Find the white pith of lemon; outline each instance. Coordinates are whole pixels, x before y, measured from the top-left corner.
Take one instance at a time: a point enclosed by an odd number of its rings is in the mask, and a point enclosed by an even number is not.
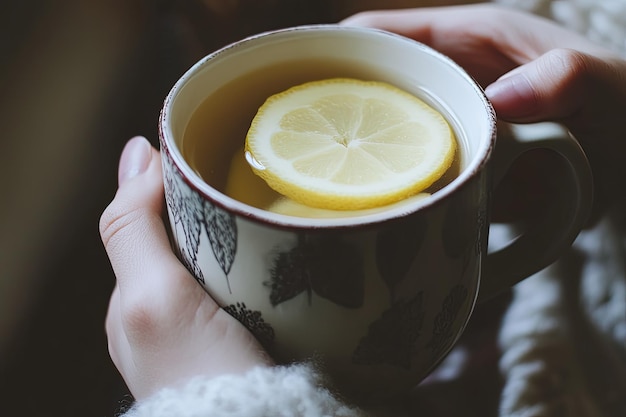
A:
[[[308,206],[287,198],[280,198],[268,206],[267,210],[271,212],[291,216],[309,218],[329,218],[352,217],[363,216],[372,214],[387,210],[410,205],[417,201],[427,198],[431,195],[430,193],[422,192],[408,198],[389,205],[365,209],[353,210],[333,210]]]
[[[404,199],[424,190],[443,175],[454,159],[456,144],[452,130],[442,115],[420,99],[388,83],[342,78],[336,78],[301,84],[269,98],[259,109],[248,131],[245,148],[254,172],[266,181],[268,185],[279,193],[306,206],[336,210],[356,210],[382,206]]]

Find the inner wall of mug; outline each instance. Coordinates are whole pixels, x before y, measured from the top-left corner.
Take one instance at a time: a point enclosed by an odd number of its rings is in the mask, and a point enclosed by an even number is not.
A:
[[[251,217],[270,218],[278,222],[311,224],[312,219],[281,219],[286,217],[251,207],[230,198],[211,187],[184,161],[181,149],[186,145],[181,142],[194,111],[221,86],[266,67],[279,65],[282,72],[288,73],[293,66],[293,62],[316,59],[350,63],[349,67],[360,68],[364,77],[387,82],[418,96],[442,112],[454,128],[461,151],[461,173],[455,180],[432,197],[416,203],[415,207],[430,204],[443,197],[464,182],[484,164],[492,149],[495,129],[495,116],[482,91],[463,70],[447,58],[420,43],[392,34],[377,30],[328,25],[293,28],[255,36],[211,54],[192,67],[175,85],[167,99],[162,116],[162,133],[171,156],[183,174],[199,190],[215,203]],[[228,144],[212,136],[210,154],[219,155],[226,149],[230,150],[238,144]],[[380,220],[375,217],[393,217],[400,213],[386,212],[366,217],[356,222]],[[355,220],[343,219],[315,219],[314,222],[343,224]],[[350,76],[338,71],[334,76]],[[244,136],[240,138],[242,147],[245,140]]]

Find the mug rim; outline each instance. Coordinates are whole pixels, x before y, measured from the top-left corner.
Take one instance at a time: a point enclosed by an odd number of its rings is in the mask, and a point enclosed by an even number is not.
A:
[[[408,37],[380,29],[332,24],[308,24],[261,32],[231,43],[204,56],[183,73],[167,94],[159,115],[158,132],[162,155],[190,188],[215,205],[238,216],[257,222],[290,229],[316,229],[353,228],[357,226],[370,226],[395,220],[439,204],[457,191],[482,171],[493,153],[496,135],[496,114],[483,89],[464,69],[450,58],[429,46]],[[396,41],[411,43],[412,46],[445,62],[472,87],[483,106],[488,119],[490,138],[480,145],[467,166],[450,183],[427,198],[368,214],[331,218],[296,217],[272,212],[246,204],[221,192],[204,181],[190,166],[185,160],[175,140],[170,121],[171,109],[177,95],[190,79],[206,65],[220,56],[230,53],[263,39],[288,35],[294,32],[312,32],[325,32],[348,31],[392,38]]]

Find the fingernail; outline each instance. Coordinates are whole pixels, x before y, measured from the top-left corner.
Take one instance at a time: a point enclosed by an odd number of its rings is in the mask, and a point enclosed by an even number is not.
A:
[[[536,100],[533,87],[527,77],[522,72],[513,72],[502,77],[490,85],[485,89],[485,93],[492,103],[496,111],[500,117],[522,118],[532,115],[536,110]]]
[[[151,159],[151,146],[147,139],[141,136],[137,136],[128,141],[123,150],[120,160],[118,171],[118,184],[121,185],[126,181],[144,172],[147,168]]]

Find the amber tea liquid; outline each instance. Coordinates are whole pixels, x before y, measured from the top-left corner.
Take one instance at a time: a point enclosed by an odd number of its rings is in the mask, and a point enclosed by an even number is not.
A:
[[[282,196],[275,192],[260,178],[254,174],[245,159],[243,148],[248,128],[258,109],[268,97],[296,85],[311,81],[337,77],[346,77],[373,80],[381,78],[376,70],[354,62],[323,59],[289,61],[253,71],[222,86],[208,96],[193,113],[184,134],[181,147],[183,156],[189,164],[209,185],[223,193],[246,204],[263,209],[267,209]],[[463,151],[461,146],[457,146],[457,153],[453,163],[444,176],[429,188],[426,192],[432,193],[443,187],[457,177],[460,171]],[[453,130],[457,130],[452,123]]]

